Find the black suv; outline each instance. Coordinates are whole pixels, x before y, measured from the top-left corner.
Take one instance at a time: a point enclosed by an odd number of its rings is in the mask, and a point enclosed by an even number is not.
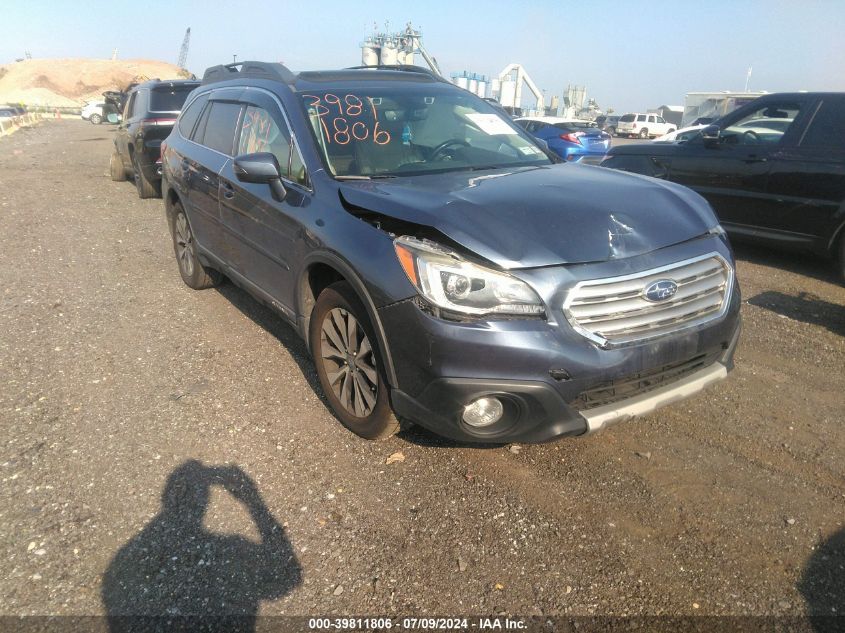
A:
[[[739,331],[739,294],[729,242],[705,200],[687,188],[653,179],[557,161],[493,105],[433,74],[413,66],[298,73],[277,64],[248,62],[208,69],[163,147],[163,196],[179,272],[188,287],[207,288],[226,276],[287,319],[308,343],[325,396],[341,423],[365,438],[384,437],[399,428],[393,412],[452,438],[487,442],[538,441],[593,431],[698,392],[728,375]]]
[[[168,81],[152,80],[133,87],[126,98],[122,121],[118,127],[114,142],[115,148],[110,161],[110,174],[113,181],[125,181],[130,174],[134,179],[140,198],[160,197],[161,166],[160,155],[161,142],[169,135],[187,97],[199,85],[199,81]]]
[[[794,93],[762,96],[701,130],[696,136],[684,142],[628,145],[611,148],[602,166],[648,175],[687,185],[709,200],[726,230],[733,236],[764,241],[784,247],[800,248],[837,258],[841,275],[845,280],[845,93]]]

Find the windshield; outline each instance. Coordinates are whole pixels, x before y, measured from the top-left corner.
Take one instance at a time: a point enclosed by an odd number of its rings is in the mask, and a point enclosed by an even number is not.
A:
[[[196,84],[189,85],[175,86],[165,86],[153,88],[151,92],[151,97],[150,110],[156,112],[180,112],[187,97],[196,86]]]
[[[438,86],[395,86],[386,83],[375,88],[307,92],[300,96],[328,170],[337,177],[378,177],[414,175],[447,171],[551,164],[551,160],[527,135],[485,101],[464,91]]]

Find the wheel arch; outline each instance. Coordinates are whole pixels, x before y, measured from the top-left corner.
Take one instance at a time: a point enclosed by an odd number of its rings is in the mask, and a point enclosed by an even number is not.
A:
[[[398,383],[387,337],[376,307],[363,281],[348,263],[335,254],[327,252],[312,253],[304,262],[297,283],[295,301],[296,301],[297,325],[306,345],[310,345],[308,333],[311,315],[318,295],[327,286],[338,281],[344,281],[350,284],[367,311],[367,315],[373,328],[389,386],[396,387]]]

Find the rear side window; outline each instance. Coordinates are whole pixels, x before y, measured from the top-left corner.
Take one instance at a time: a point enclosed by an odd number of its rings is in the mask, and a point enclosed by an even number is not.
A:
[[[180,132],[185,138],[189,138],[192,132],[196,122],[202,112],[204,106],[208,99],[207,93],[195,99],[188,108],[181,115],[178,126]]]
[[[181,110],[188,96],[197,85],[171,86],[165,85],[156,87],[151,90],[150,101],[150,110],[156,112],[177,112]]]
[[[801,146],[834,147],[841,149],[845,146],[845,100],[827,100],[822,103],[821,107],[814,117],[810,127],[805,134],[801,142]]]
[[[202,144],[210,148],[227,155],[231,155],[233,146],[236,129],[241,108],[240,104],[225,102],[211,102],[202,139]]]
[[[646,115],[645,115],[642,114],[637,116],[637,121],[641,122],[645,122],[646,120]]]
[[[635,121],[636,117],[636,115],[632,114],[625,114],[619,118],[620,123],[621,122],[626,122],[626,123]]]

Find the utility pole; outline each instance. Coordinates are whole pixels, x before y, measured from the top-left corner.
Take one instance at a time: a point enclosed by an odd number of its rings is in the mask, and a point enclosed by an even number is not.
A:
[[[237,55],[235,54],[233,54],[233,63],[237,63]]]

